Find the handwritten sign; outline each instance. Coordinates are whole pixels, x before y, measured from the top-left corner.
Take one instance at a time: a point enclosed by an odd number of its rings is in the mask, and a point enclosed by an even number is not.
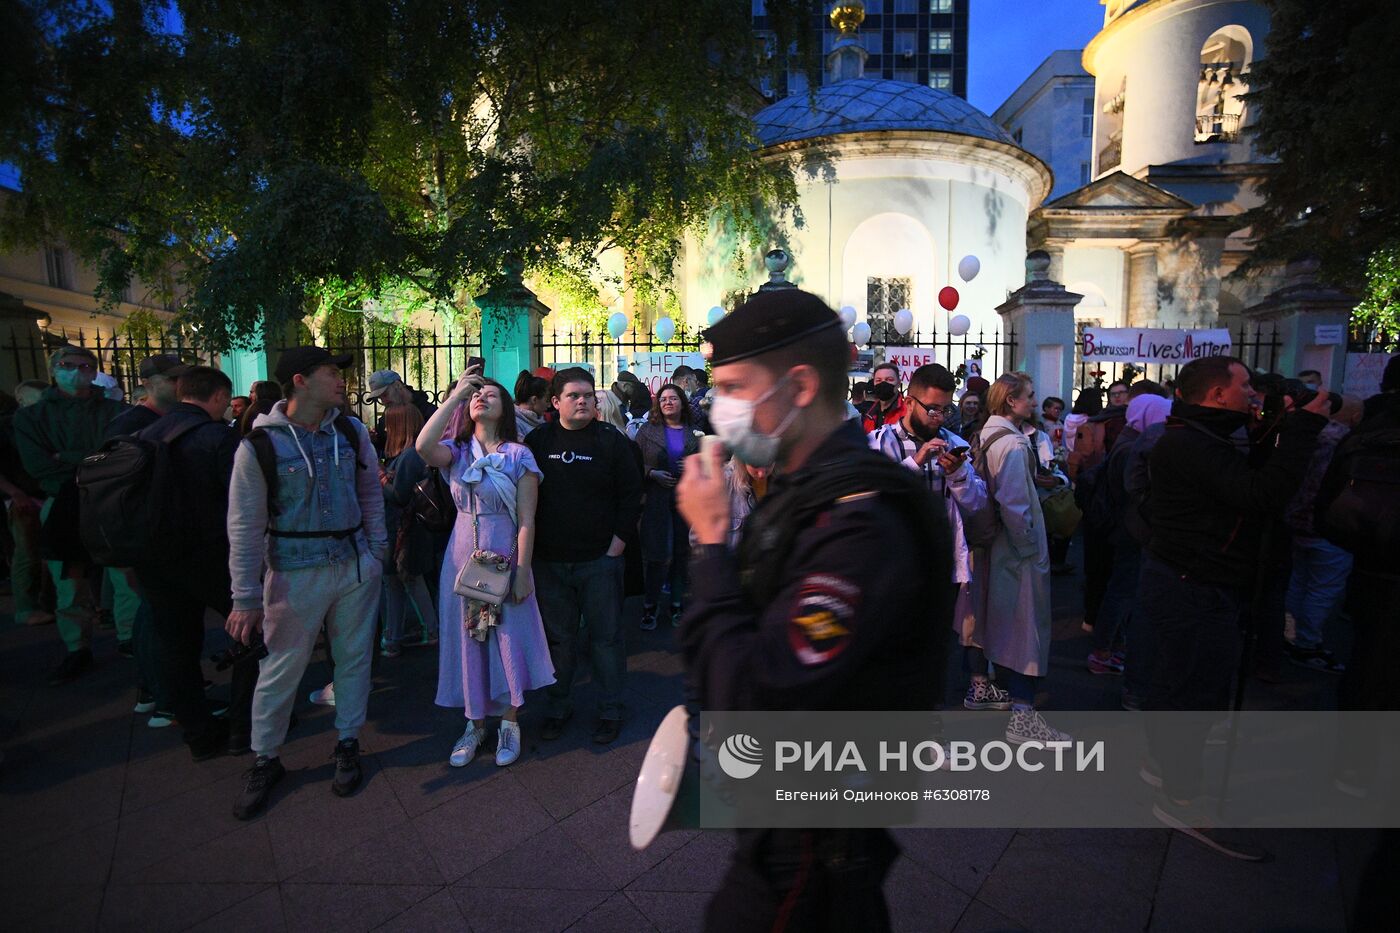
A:
[[[642,352],[631,354],[627,361],[626,369],[634,374],[654,394],[663,385],[670,382],[674,371],[683,364],[697,370],[704,371],[704,360],[700,352]]]
[[[885,362],[895,364],[898,368],[902,385],[907,385],[914,371],[924,365],[939,362],[937,350],[929,349],[888,347],[885,354]]]
[[[1179,330],[1175,329],[1086,327],[1083,332],[1081,352],[1085,362],[1131,362],[1165,364],[1184,364],[1193,360],[1213,356],[1230,355],[1233,347],[1228,329]]]
[[[1383,353],[1347,353],[1343,390],[1343,394],[1355,397],[1363,400],[1379,392],[1381,380],[1384,370],[1392,355]]]

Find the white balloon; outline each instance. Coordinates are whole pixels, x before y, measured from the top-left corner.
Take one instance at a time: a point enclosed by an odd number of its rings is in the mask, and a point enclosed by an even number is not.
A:
[[[868,344],[871,334],[871,329],[868,323],[861,322],[854,325],[853,336],[854,343],[858,345],[864,345]]]
[[[914,324],[914,318],[912,312],[906,308],[899,309],[894,317],[893,324],[895,331],[902,336],[908,335],[912,331]]]
[[[849,329],[855,324],[857,315],[856,309],[852,306],[847,305],[842,307],[838,313],[844,328]]]
[[[662,343],[669,343],[674,335],[675,331],[675,322],[669,317],[663,317],[658,320],[655,325],[654,332],[658,341]]]
[[[707,323],[712,326],[718,323],[725,315],[725,311],[723,307],[719,306],[714,306],[709,311],[707,317]]]
[[[968,333],[970,329],[971,323],[970,319],[965,315],[960,314],[951,318],[949,322],[949,332],[955,336],[962,336]]]
[[[629,320],[626,314],[619,311],[612,314],[609,318],[607,324],[607,329],[611,338],[616,340],[626,331],[629,325]]]
[[[958,263],[957,270],[960,277],[964,282],[970,282],[977,276],[980,271],[980,261],[975,255],[966,255]]]

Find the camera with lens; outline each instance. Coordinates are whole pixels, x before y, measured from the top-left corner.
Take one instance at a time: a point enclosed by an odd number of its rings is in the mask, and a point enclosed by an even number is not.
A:
[[[217,671],[222,672],[237,664],[257,662],[268,656],[268,650],[262,638],[261,633],[254,632],[248,645],[237,641],[231,642],[224,650],[211,656],[210,660],[215,664]]]
[[[1287,409],[1287,400],[1291,398],[1293,410],[1299,410],[1312,402],[1320,392],[1310,388],[1300,380],[1295,378],[1286,378],[1277,374],[1265,373],[1255,375],[1251,382],[1256,392],[1263,396],[1262,414],[1265,420],[1273,420],[1282,415]],[[1340,409],[1342,401],[1340,396],[1328,391],[1330,410],[1334,414]]]

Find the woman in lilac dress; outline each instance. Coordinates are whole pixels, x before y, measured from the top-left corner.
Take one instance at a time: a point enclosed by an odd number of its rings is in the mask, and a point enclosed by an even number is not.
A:
[[[536,600],[531,569],[540,471],[527,447],[517,442],[512,396],[499,383],[481,378],[477,367],[471,367],[420,434],[415,447],[427,464],[445,471],[458,512],[440,577],[440,661],[437,705],[464,710],[469,724],[452,749],[448,764],[460,768],[471,761],[484,737],[483,726],[486,715],[502,715],[495,762],[502,767],[516,761],[521,749],[518,713],[527,691],[554,683],[554,671]],[[515,558],[511,590],[499,609],[469,601],[455,592],[455,579],[476,548]],[[441,440],[454,421],[461,424],[449,440]]]

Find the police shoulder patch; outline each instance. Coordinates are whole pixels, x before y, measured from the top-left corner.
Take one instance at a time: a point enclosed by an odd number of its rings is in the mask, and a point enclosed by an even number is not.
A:
[[[853,635],[852,628],[860,594],[859,586],[846,578],[831,574],[810,574],[802,580],[789,618],[788,641],[797,659],[807,667],[828,663],[846,649]]]

